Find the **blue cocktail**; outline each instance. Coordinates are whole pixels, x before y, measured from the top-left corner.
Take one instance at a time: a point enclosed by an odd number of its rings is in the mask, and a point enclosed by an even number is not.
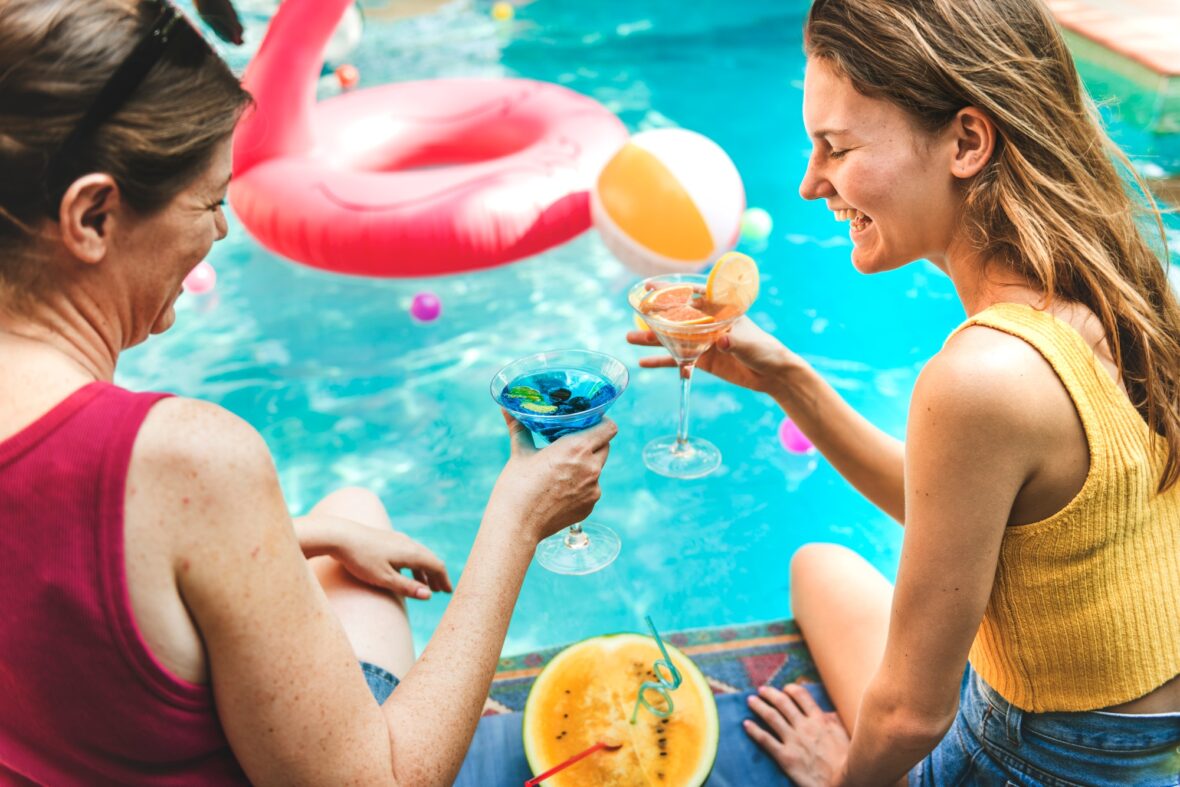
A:
[[[628,372],[623,363],[609,355],[586,350],[564,350],[538,353],[510,363],[495,375],[490,385],[492,398],[535,435],[548,443],[599,423],[609,408],[624,390],[628,382]],[[610,528],[594,523],[582,522],[539,542],[536,559],[547,569],[561,574],[587,574],[601,569],[613,561],[621,549],[620,539]]]

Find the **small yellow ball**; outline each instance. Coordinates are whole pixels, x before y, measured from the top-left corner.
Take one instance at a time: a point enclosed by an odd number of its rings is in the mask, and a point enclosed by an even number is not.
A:
[[[513,19],[515,12],[514,6],[510,3],[503,0],[494,3],[491,10],[491,16],[498,21],[509,21]]]

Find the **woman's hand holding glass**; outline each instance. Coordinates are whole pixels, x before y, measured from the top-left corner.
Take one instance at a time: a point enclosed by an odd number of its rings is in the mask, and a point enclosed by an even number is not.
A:
[[[719,339],[696,362],[696,367],[727,381],[747,389],[773,394],[784,386],[787,373],[793,368],[807,367],[806,361],[786,348],[779,340],[759,327],[747,317],[740,317],[733,325],[730,331]],[[652,331],[630,331],[626,336],[628,343],[639,346],[661,346]],[[640,366],[646,368],[677,367],[677,361],[668,354],[641,358]]]
[[[608,418],[582,431],[564,436],[542,449],[535,447],[532,435],[527,428],[503,410],[511,438],[511,454],[493,489],[487,509],[503,512],[505,521],[517,523],[519,537],[527,539],[530,546],[588,517],[601,496],[599,477],[609,454],[609,443],[617,433],[617,425]]]

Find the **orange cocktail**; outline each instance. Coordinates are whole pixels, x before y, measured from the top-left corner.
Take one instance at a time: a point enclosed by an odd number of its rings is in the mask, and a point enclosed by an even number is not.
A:
[[[710,473],[720,465],[720,451],[708,440],[688,437],[689,395],[692,371],[697,360],[746,312],[757,296],[759,279],[756,264],[745,255],[732,252],[722,256],[708,276],[693,274],[673,274],[651,277],[636,284],[629,292],[629,302],[638,315],[675,360],[680,370],[681,392],[679,427],[676,437],[658,438],[648,443],[644,450],[644,463],[650,469],[663,475],[679,478],[696,478]]]

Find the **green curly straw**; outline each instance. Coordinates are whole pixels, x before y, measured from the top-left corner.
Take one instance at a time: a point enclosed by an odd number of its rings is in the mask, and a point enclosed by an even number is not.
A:
[[[668,718],[674,710],[674,704],[670,692],[675,690],[681,685],[682,676],[675,666],[650,616],[644,617],[664,658],[653,663],[653,670],[657,678],[657,682],[645,681],[640,687],[630,722],[632,725],[636,724],[638,711],[641,705],[659,718]],[[647,700],[646,694],[650,689],[665,701],[666,708],[656,707]],[[661,666],[666,668],[669,674],[667,678],[660,671]]]

